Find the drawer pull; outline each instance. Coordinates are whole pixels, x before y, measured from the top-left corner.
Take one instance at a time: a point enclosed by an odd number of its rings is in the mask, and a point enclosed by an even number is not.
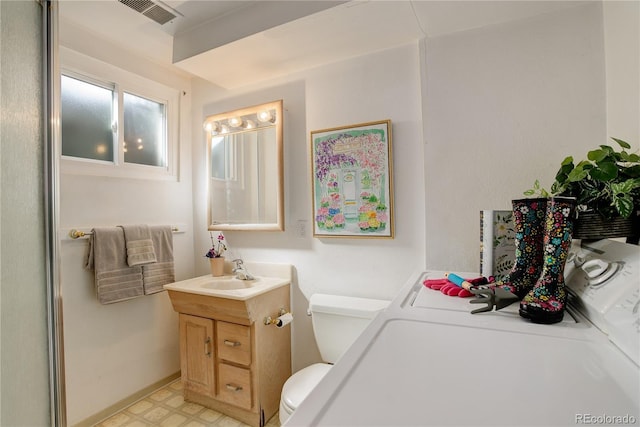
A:
[[[243,390],[244,389],[240,386],[229,384],[224,385],[226,386],[227,390],[229,390],[233,392],[238,392]]]
[[[225,340],[224,339],[224,344],[231,347],[236,347],[241,345],[241,343],[237,341]]]

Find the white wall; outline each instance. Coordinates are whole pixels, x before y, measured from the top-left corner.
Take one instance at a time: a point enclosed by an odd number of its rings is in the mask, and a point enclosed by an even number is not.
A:
[[[607,135],[622,139],[637,147],[640,142],[640,1],[607,1],[603,3],[606,76],[607,104]]]
[[[194,82],[194,116],[193,133],[199,132],[200,141],[194,144],[194,203],[196,252],[204,254],[209,244],[206,221],[205,168],[205,137],[202,131],[202,120],[206,115],[278,99],[284,99],[285,116],[284,131],[285,159],[285,232],[225,232],[233,254],[254,261],[292,263],[296,269],[296,278],[293,289],[293,357],[294,371],[318,360],[309,319],[306,312],[309,296],[316,292],[391,299],[411,273],[424,267],[424,190],[420,98],[419,52],[416,44],[313,69],[240,91],[223,91],[203,81]],[[395,239],[318,239],[311,236],[311,187],[309,149],[309,131],[390,118],[393,128],[393,148],[396,234]],[[203,258],[196,266],[196,273],[205,274],[208,268]],[[300,220],[305,222],[306,232],[304,236],[296,234],[296,226]]]
[[[88,248],[88,239],[72,240],[66,237],[61,244],[61,282],[63,299],[64,337],[68,423],[73,425],[99,412],[125,398],[179,371],[178,319],[165,292],[109,305],[100,305],[95,296],[93,272],[83,268]],[[169,181],[77,175],[69,174],[62,167],[60,214],[61,236],[71,228],[88,229],[95,227],[138,223],[180,225],[186,232],[174,235],[174,254],[177,280],[193,277],[193,243],[190,122],[191,89],[189,80],[141,58],[134,57],[63,22],[61,26],[60,44],[181,91],[180,116],[179,181]]]
[[[0,373],[0,426],[43,426],[51,424],[48,376],[47,309],[43,182],[43,165],[42,52],[42,6],[35,1],[13,2],[1,1],[0,6],[0,67],[1,71],[0,98],[0,189],[0,229],[2,237],[0,248],[1,285],[0,290],[0,351],[1,366]]]
[[[569,155],[583,159],[587,151],[606,141],[605,80],[602,12],[600,3],[592,3],[521,21],[430,39],[426,44],[426,91],[424,114],[426,125],[425,165],[426,181],[426,259],[428,267],[446,270],[479,271],[479,209],[511,209],[511,199],[521,198],[537,177],[547,189],[551,184],[562,160]]]

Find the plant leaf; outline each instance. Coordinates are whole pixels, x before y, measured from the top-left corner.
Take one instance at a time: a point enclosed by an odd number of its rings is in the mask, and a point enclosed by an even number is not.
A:
[[[567,157],[562,163],[560,168],[556,174],[555,179],[557,181],[560,183],[564,183],[567,179],[568,174],[574,169],[573,159],[571,157]]]
[[[601,162],[609,156],[612,152],[613,151],[611,147],[601,145],[602,148],[600,149],[593,150],[588,152],[587,157],[588,159],[597,163],[597,162]]]
[[[629,153],[625,151],[621,151],[618,156],[620,161],[625,162],[636,162],[638,161],[633,159],[638,157],[637,155],[633,153]]]
[[[572,156],[568,156],[562,161],[561,166],[572,165],[573,167],[573,158]]]
[[[555,195],[557,195],[561,194],[566,191],[566,186],[558,181],[557,181],[553,183],[551,187],[551,193]]]
[[[620,139],[619,139],[612,137],[611,138],[611,139],[618,143],[620,146],[626,149],[630,149],[631,148],[630,144]]]
[[[527,196],[539,195],[541,197],[549,197],[549,193],[543,188],[541,186],[539,180],[536,179],[534,182],[533,187],[523,192],[524,195]]]
[[[623,218],[629,218],[633,211],[633,200],[630,195],[626,195],[623,197],[615,197],[612,204]]]
[[[640,180],[636,179],[631,179],[618,183],[611,183],[611,190],[614,196],[618,197],[620,195],[626,195],[636,188],[640,188]]]
[[[606,161],[597,163],[597,166],[589,171],[589,174],[592,179],[600,181],[611,181],[617,177],[618,173],[617,165],[613,162]]]
[[[639,178],[640,176],[640,165],[633,165],[635,166],[627,167],[621,170],[622,174],[628,177],[633,178]]]
[[[578,165],[578,166],[571,170],[567,177],[567,181],[571,182],[575,182],[580,181],[587,177],[588,176],[588,172],[584,170],[580,163],[579,165]]]

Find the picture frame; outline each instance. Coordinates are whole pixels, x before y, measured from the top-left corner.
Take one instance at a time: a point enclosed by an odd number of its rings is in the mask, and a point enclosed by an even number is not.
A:
[[[310,132],[311,152],[311,174],[313,209],[313,237],[380,238],[394,238],[392,146],[392,127],[391,120],[383,120],[313,131]]]

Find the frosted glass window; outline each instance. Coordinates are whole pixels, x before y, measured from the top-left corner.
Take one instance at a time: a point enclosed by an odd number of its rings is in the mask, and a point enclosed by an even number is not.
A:
[[[124,158],[125,163],[130,163],[166,167],[166,117],[164,104],[125,92],[123,97],[124,119],[124,140],[123,144]]]
[[[124,70],[107,67],[101,62],[65,51],[61,56],[63,65],[61,80],[61,131],[62,135],[61,166],[65,173],[88,175],[176,180],[177,176],[177,156],[179,145],[180,91],[176,89],[142,77]],[[82,71],[85,65],[89,65],[92,71]]]
[[[114,162],[114,133],[112,129],[113,119],[113,90],[63,75],[61,81],[61,120],[62,154],[68,156]]]

